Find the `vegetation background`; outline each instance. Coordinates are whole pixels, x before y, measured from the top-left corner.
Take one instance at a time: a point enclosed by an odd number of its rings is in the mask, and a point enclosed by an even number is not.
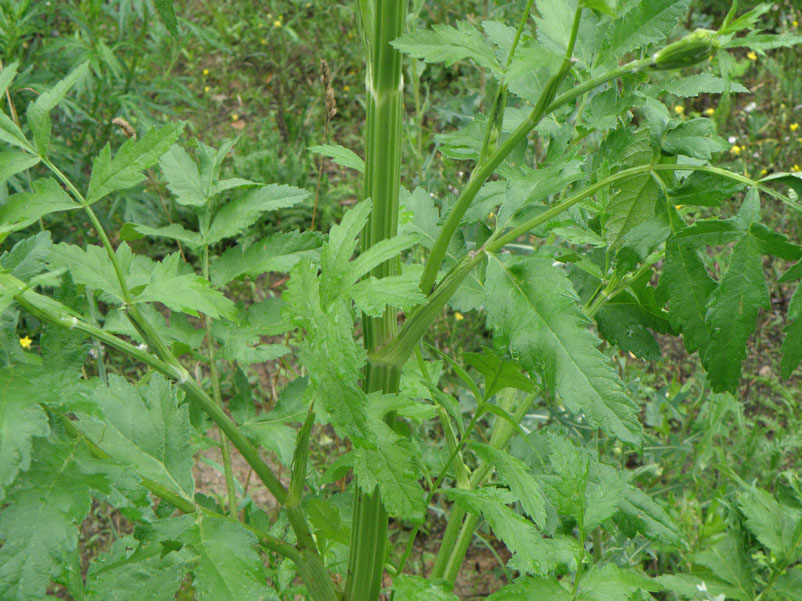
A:
[[[353,2],[176,0],[182,39],[178,43],[167,33],[150,0],[0,0],[0,55],[4,64],[20,61],[14,104],[24,107],[36,91],[56,83],[75,65],[89,59],[90,75],[53,115],[52,157],[72,180],[86,188],[89,162],[109,140],[120,145],[126,133],[112,121],[119,117],[139,130],[174,119],[187,120],[188,133],[211,145],[240,137],[223,169],[231,176],[292,185],[313,192],[307,202],[277,213],[247,234],[256,239],[276,231],[319,229],[326,232],[359,197],[359,181],[348,169],[308,150],[315,145],[335,142],[363,155],[364,100],[363,59]],[[613,443],[597,449],[605,459],[628,468],[641,489],[664,500],[690,546],[689,553],[704,554],[739,520],[738,496],[746,486],[756,486],[797,505],[802,498],[799,469],[802,464],[802,380],[797,374],[783,381],[778,378],[780,345],[792,287],[776,283],[771,290],[771,309],[761,311],[738,394],[713,394],[697,362],[676,339],[659,338],[659,355],[647,363],[625,353],[615,355],[628,390],[642,402],[648,442],[642,455]],[[730,145],[722,164],[755,178],[775,170],[800,171],[802,163],[802,51],[797,47],[758,55],[750,51],[735,56],[735,66],[751,95],[677,97],[673,109],[676,117],[711,116]],[[466,181],[462,163],[437,153],[438,134],[486,109],[486,79],[467,61],[449,68],[410,61],[407,70],[406,120],[402,181],[409,189],[420,184],[442,198]],[[129,222],[158,226],[192,221],[188,208],[168,203],[156,173],[143,186],[99,204],[97,213],[110,232]],[[481,598],[510,578],[504,566],[507,550],[487,532],[478,537],[454,590],[463,598]],[[412,1],[417,25],[494,18],[508,23],[520,13],[519,3],[482,0]],[[453,356],[478,350],[490,340],[482,317],[450,311],[438,318],[433,335],[438,348]],[[123,515],[97,502],[81,529],[80,548],[83,567],[131,528]],[[265,410],[300,372],[290,359],[254,364],[245,376],[260,390]],[[630,564],[685,572],[691,563],[638,539],[611,550]],[[195,468],[198,489],[212,497],[225,488],[213,441],[196,440],[202,459]],[[95,242],[93,230],[80,214],[70,212],[48,223],[54,238],[82,244]],[[276,276],[232,283],[232,298],[248,303],[273,297],[283,289],[285,278]],[[784,0],[763,17],[768,31],[802,33],[802,8],[792,0]],[[698,0],[688,14],[684,30],[715,26],[730,8],[724,0]],[[802,243],[802,216],[776,203],[767,217],[769,226]],[[325,457],[346,448],[330,429],[312,434],[312,456]],[[243,463],[235,466],[237,480],[258,504],[271,499]],[[739,541],[758,565],[770,566],[776,559],[747,531]],[[42,325],[30,317],[18,327],[23,350],[36,352]],[[158,259],[175,250],[175,245],[148,238],[134,242],[137,251]],[[118,355],[101,356],[107,370],[136,376],[139,367]],[[421,535],[411,560],[423,567],[432,561],[434,550]],[[763,268],[778,277],[787,265],[767,257]],[[457,373],[445,371],[445,392],[459,390]],[[400,544],[409,533],[400,524],[391,524],[391,538]],[[4,198],[29,182],[12,179],[1,193]],[[178,597],[193,599],[192,583],[186,580]],[[345,480],[329,474],[331,487],[345,486]],[[226,382],[224,396],[235,396],[234,381]],[[24,236],[14,234],[3,243],[2,251]],[[293,599],[292,583],[287,581],[283,599]],[[54,586],[52,593],[62,597],[65,589]],[[565,425],[582,428],[563,415]],[[758,2],[742,2],[743,12]]]

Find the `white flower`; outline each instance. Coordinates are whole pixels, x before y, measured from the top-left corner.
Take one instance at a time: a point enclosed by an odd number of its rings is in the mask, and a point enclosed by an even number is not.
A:
[[[737,139],[735,136],[730,136],[728,139],[729,144],[731,144],[731,145],[736,143]]]
[[[702,581],[701,584],[696,585],[697,589],[701,592],[707,592],[706,582]]]
[[[744,107],[744,111],[748,113],[750,113],[757,107],[756,102],[752,102],[750,103]]]

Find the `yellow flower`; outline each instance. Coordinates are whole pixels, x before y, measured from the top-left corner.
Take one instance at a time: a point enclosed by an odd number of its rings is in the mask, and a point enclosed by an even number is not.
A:
[[[236,121],[239,119],[239,115],[237,113],[233,113],[231,116],[232,121]]]
[[[799,124],[800,123],[796,122],[789,125],[789,130],[790,128],[791,132],[797,132],[795,131],[799,128]]]
[[[802,171],[802,169],[799,164],[794,164],[792,168],[791,169],[792,172],[798,172]]]
[[[208,85],[204,87],[204,91],[205,93],[209,93],[210,89],[210,85],[209,87]]]
[[[495,213],[494,212],[490,212],[488,216],[489,219],[493,219],[495,217]]]
[[[462,321],[464,318],[464,316],[459,312],[455,312],[454,317],[456,321]]]
[[[266,38],[260,38],[260,43],[263,45],[267,45],[267,43],[268,43]]]
[[[768,172],[765,168],[761,170],[760,174],[761,176],[765,176],[767,173]]]
[[[758,60],[757,59],[757,54],[753,51],[749,51],[747,55],[748,59],[752,61]]]
[[[204,68],[202,72],[204,76],[208,76],[209,74],[209,70],[208,68]]]
[[[27,335],[19,339],[19,343],[22,348],[26,350],[30,349],[32,344],[32,339],[28,336]]]
[[[798,27],[799,25],[799,24],[798,20],[795,20],[792,22],[793,26],[794,27]]]
[[[674,107],[674,112],[678,115],[682,115],[684,112],[685,111],[684,106],[680,105],[678,105]]]
[[[708,116],[712,116],[715,112],[716,109],[712,107],[708,108],[704,111],[704,114]]]
[[[279,18],[279,20],[275,20],[273,24],[275,28],[278,28],[282,27],[282,22]]]
[[[349,92],[350,90],[350,86],[346,85],[343,88],[343,89],[345,92]]]
[[[741,154],[740,153],[742,149],[737,145],[733,145],[730,150],[731,153],[735,155]]]

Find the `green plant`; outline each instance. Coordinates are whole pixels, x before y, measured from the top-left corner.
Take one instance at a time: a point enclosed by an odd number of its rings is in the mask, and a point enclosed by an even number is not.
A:
[[[454,599],[451,587],[483,521],[512,555],[505,568],[511,581],[490,599],[542,597],[571,600],[643,599],[660,590],[688,594],[690,580],[672,574],[651,578],[614,548],[640,536],[656,549],[681,554],[687,543],[666,509],[639,488],[631,474],[606,462],[596,448],[613,438],[636,449],[643,443],[638,403],[628,396],[591,326],[614,348],[648,359],[660,354],[652,332],[681,335],[688,352],[697,352],[713,391],[734,390],[759,309],[768,303],[761,256],[800,261],[802,249],[761,222],[761,194],[799,211],[800,178],[784,171],[756,180],[711,164],[730,147],[707,118],[672,117],[660,97],[743,91],[732,78],[729,48],[768,49],[800,42],[798,36],[756,33],[762,6],[736,18],[734,5],[718,30],[695,32],[660,48],[690,4],[688,0],[648,0],[619,7],[612,0],[538,1],[537,37],[528,30],[534,1],[527,1],[515,27],[488,20],[481,31],[468,22],[405,33],[406,3],[400,0],[360,0],[358,7],[367,58],[367,114],[365,160],[341,146],[316,149],[364,174],[363,198],[327,235],[279,231],[246,246],[237,242],[265,214],[302,203],[310,193],[290,186],[223,177],[220,168],[234,142],[177,144],[183,125],[172,122],[125,142],[113,156],[107,143],[97,156],[84,193],[50,157],[51,112],[88,71],[86,62],[28,105],[26,125],[0,114],[4,178],[41,165],[51,173],[0,204],[0,240],[38,223],[43,231],[21,240],[0,257],[0,306],[3,310],[2,427],[0,597],[41,598],[54,581],[76,598],[171,598],[189,571],[199,599],[268,598],[292,594],[295,573],[313,600],[378,600],[388,571],[395,600]],[[402,52],[426,62],[472,61],[490,74],[485,114],[438,138],[445,155],[474,163],[466,185],[452,202],[439,205],[425,189],[401,189]],[[760,588],[740,588],[734,598],[765,601],[793,590],[802,529],[798,497],[778,501],[755,488],[739,501],[748,527],[776,558]],[[158,162],[174,202],[194,217],[198,227],[126,223],[114,244],[92,208],[102,199],[137,185]],[[96,560],[84,578],[77,566],[76,530],[95,498],[116,507],[139,526]],[[420,344],[446,305],[465,313],[484,309],[493,345],[458,359]],[[304,375],[286,386],[270,412],[257,415],[245,367],[287,355],[291,339]],[[191,432],[206,435],[209,417],[218,428],[226,491],[221,504],[193,490]],[[420,528],[435,497],[452,503],[439,550],[427,577],[404,573]],[[272,272],[291,274],[282,297],[239,306],[222,293],[233,280]],[[43,222],[57,211],[84,211],[101,245],[54,244]],[[89,339],[129,356],[139,368],[135,385],[96,362],[97,377],[82,377]],[[229,442],[277,500],[276,512],[254,506],[234,477]],[[787,378],[802,360],[800,302],[791,302],[781,372]],[[346,453],[319,466],[311,462],[313,432],[329,426],[352,446]],[[444,361],[457,374],[476,406],[466,421],[456,398],[438,386]],[[24,351],[17,334],[18,308],[42,323],[38,354]],[[157,261],[133,252],[128,243],[145,237],[171,240],[178,250]],[[387,550],[389,517],[413,524],[402,550]],[[708,64],[709,57],[720,71],[661,79],[665,71]],[[533,405],[554,413],[549,427],[523,427]],[[419,424],[437,419],[443,442],[430,448]],[[321,492],[351,469],[349,496]],[[722,591],[734,583],[698,555],[693,561],[710,569]],[[424,265],[399,260],[409,248],[428,249]],[[745,192],[738,212],[728,218],[717,207]],[[0,72],[0,92],[13,85],[15,62]],[[169,1],[157,2],[174,32]],[[799,261],[781,279],[801,279]],[[724,261],[709,258],[708,247],[723,248]],[[285,345],[265,341],[271,335],[286,335]],[[289,479],[280,479],[277,463],[289,469]],[[770,524],[782,520],[779,540]]]

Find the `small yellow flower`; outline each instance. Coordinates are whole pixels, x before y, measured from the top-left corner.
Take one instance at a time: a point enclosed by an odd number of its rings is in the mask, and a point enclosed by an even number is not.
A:
[[[464,316],[459,312],[455,312],[454,317],[456,321],[462,321],[464,318]]]
[[[761,176],[765,176],[768,172],[765,168],[761,170],[760,174]]]
[[[704,111],[704,114],[708,116],[712,116],[715,112],[716,109],[712,107],[708,108]]]
[[[674,112],[678,115],[683,115],[685,110],[683,105],[678,105],[674,107]]]
[[[232,121],[238,121],[239,117],[240,116],[236,113],[233,113],[231,116]]]
[[[494,212],[490,212],[488,216],[489,219],[493,219],[495,217],[495,213]]]
[[[205,93],[209,93],[210,89],[212,89],[208,85],[204,87],[204,91]]]
[[[742,149],[737,145],[733,145],[730,150],[731,153],[735,155],[739,155],[740,154]]]
[[[798,172],[802,171],[802,166],[801,168],[799,164],[794,164],[792,168],[791,169],[792,172]]]
[[[343,89],[345,92],[349,92],[350,90],[350,86],[346,85],[344,85]]]
[[[749,51],[747,55],[748,59],[752,61],[756,61],[757,59],[757,54],[753,51]]]
[[[204,76],[208,76],[209,74],[209,70],[208,68],[204,68],[202,72]]]
[[[795,28],[799,26],[799,24],[798,20],[794,20],[792,23]]]
[[[260,38],[260,43],[263,45],[267,45],[268,43],[267,39],[265,38]]]
[[[282,22],[280,19],[274,21],[273,24],[275,28],[279,28],[282,27]]]
[[[789,128],[791,132],[796,132],[799,127],[799,123],[797,122],[796,122],[789,125]]]
[[[30,349],[32,344],[32,339],[28,336],[27,335],[19,339],[19,343],[22,348],[26,350]]]

